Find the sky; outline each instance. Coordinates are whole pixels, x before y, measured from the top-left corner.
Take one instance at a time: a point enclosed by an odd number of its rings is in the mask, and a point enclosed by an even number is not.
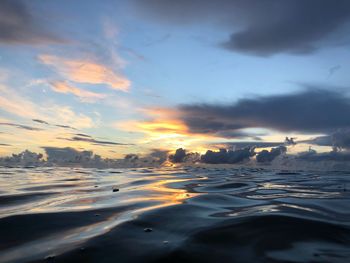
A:
[[[202,152],[211,145],[246,141],[269,142],[281,142],[287,136],[306,141],[330,135],[350,127],[349,67],[350,63],[350,2],[346,0],[299,1],[295,0],[219,0],[215,1],[203,0],[101,0],[1,0],[0,5],[0,155],[4,156],[27,149],[37,152],[44,152],[45,147],[70,147],[80,150],[91,150],[105,157],[119,157],[129,153],[146,153],[155,149],[176,149],[180,147]]]

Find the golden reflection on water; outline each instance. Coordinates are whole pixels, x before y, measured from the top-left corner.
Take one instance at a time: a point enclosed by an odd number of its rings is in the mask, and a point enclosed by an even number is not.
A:
[[[80,180],[73,183],[70,179],[69,170],[63,172],[53,173],[49,176],[41,176],[41,178],[35,174],[26,176],[25,180],[21,183],[20,187],[25,186],[28,190],[23,190],[22,193],[55,192],[54,194],[42,197],[29,203],[25,203],[21,206],[7,210],[3,210],[8,217],[9,214],[42,213],[55,213],[94,210],[104,208],[115,208],[116,212],[101,221],[86,226],[74,228],[69,230],[47,236],[44,238],[36,240],[25,246],[5,251],[0,258],[0,261],[7,262],[16,262],[19,258],[35,254],[48,254],[54,251],[62,253],[75,247],[89,239],[106,233],[121,223],[137,218],[139,215],[152,210],[183,203],[188,199],[198,194],[188,192],[183,186],[183,184],[193,179],[178,179],[164,171],[157,171],[159,175],[155,176],[143,175],[139,173],[134,174],[102,175],[95,175],[92,182],[91,174],[85,176],[79,175]],[[116,192],[111,191],[116,184],[121,190]],[[179,184],[179,188],[175,188],[173,184]],[[68,187],[56,187],[64,184]],[[131,205],[130,208],[125,209],[126,205]],[[133,183],[142,182],[139,184],[133,185]],[[29,190],[30,189],[41,189],[39,190]]]
[[[189,193],[188,191],[184,189],[170,188],[167,184],[173,183],[177,183],[189,181],[193,180],[191,179],[165,179],[167,180],[163,180],[157,181],[147,186],[148,189],[159,195],[159,199],[158,197],[157,200],[164,201],[165,204],[171,205],[178,204],[183,202],[187,199],[197,195],[199,195],[194,193]]]
[[[189,193],[182,185],[193,178],[174,178],[174,176],[163,171],[160,175],[155,176],[143,175],[139,173],[130,176],[130,174],[106,175],[99,175],[94,178],[90,175],[80,176],[80,180],[72,182],[66,173],[58,173],[51,176],[43,176],[39,182],[37,175],[35,174],[26,178],[27,180],[20,185],[17,185],[22,191],[13,194],[27,194],[48,193],[48,195],[29,203],[23,203],[19,209],[10,209],[3,214],[30,213],[61,212],[64,211],[68,212],[113,207],[129,204],[148,203],[147,210],[153,209],[153,205],[164,207],[183,203],[187,199],[197,195],[196,193]],[[112,191],[114,187],[119,188],[117,193]],[[174,184],[179,184],[175,188]]]

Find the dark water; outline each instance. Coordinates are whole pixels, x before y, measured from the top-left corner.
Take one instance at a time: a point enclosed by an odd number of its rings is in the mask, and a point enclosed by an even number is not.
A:
[[[11,169],[0,168],[0,262],[201,262],[350,262],[350,175],[343,172],[303,172],[295,173],[253,169],[175,168],[106,170],[57,168]]]

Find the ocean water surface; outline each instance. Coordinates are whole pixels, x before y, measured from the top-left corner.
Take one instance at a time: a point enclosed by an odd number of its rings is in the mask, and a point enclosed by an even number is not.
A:
[[[117,169],[49,168],[0,168],[0,262],[194,262],[350,262],[350,173],[340,172],[284,171],[246,168],[164,167],[160,168]]]

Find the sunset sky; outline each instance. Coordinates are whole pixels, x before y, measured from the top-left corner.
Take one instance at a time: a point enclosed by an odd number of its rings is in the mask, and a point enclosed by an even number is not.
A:
[[[302,140],[330,134],[338,129],[350,127],[349,71],[350,63],[350,1],[283,1],[283,5],[274,0],[261,1],[223,0],[216,1],[182,0],[177,1],[163,0],[73,0],[48,1],[40,0],[1,0],[0,5],[0,156],[6,155],[27,149],[43,153],[43,147],[68,147],[91,150],[106,157],[118,157],[128,153],[145,153],[153,149],[174,149],[182,147],[201,152],[212,144],[240,141],[280,142],[288,135]]]

